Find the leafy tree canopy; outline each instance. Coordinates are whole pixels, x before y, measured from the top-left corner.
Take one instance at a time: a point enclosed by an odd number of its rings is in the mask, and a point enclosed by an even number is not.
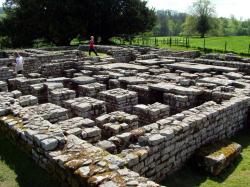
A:
[[[42,38],[57,45],[68,45],[72,39],[79,35],[83,35],[88,38],[91,34],[102,38],[103,41],[107,41],[111,37],[121,35],[128,35],[137,34],[141,32],[150,31],[153,27],[156,19],[154,10],[147,8],[147,1],[135,0],[53,0],[5,0],[4,8],[7,15],[5,19],[3,19],[0,29],[4,34],[10,38],[13,47],[30,46],[34,40]]]
[[[210,21],[213,16],[214,16],[215,12],[215,8],[211,2],[210,0],[196,0],[198,1],[194,2],[192,7],[191,14],[197,18],[196,25],[197,30],[201,35],[202,39],[204,37],[207,32],[211,29],[212,25]]]

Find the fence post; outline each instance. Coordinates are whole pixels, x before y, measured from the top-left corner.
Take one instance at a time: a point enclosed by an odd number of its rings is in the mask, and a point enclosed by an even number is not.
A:
[[[248,54],[250,54],[250,43],[248,49]]]
[[[170,40],[169,44],[170,42],[170,48],[172,45],[172,39],[170,35]]]
[[[225,47],[224,51],[226,54],[227,50],[227,40],[225,43]]]

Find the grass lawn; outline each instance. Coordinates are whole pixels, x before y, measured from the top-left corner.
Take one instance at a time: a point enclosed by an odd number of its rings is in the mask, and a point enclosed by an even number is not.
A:
[[[223,37],[209,37],[205,38],[205,47],[208,49],[215,50],[219,50],[220,52],[224,52],[225,50],[225,43],[227,43],[226,48],[226,52],[234,52],[239,54],[244,53],[244,54],[248,54],[249,50],[250,40],[250,36],[227,36]],[[168,48],[174,50],[187,50],[187,48],[179,45],[177,46],[174,45],[175,41],[176,40],[180,41],[177,43],[181,44],[181,43],[185,44],[185,38],[181,37],[171,37],[173,46],[172,44],[171,48],[169,44],[162,44],[160,41],[157,46],[157,47],[164,48]],[[203,49],[204,43],[204,39],[197,37],[190,37],[189,39],[189,43],[190,47],[189,50],[201,48]],[[151,42],[147,43],[146,40],[144,44],[155,46],[155,37],[151,37]],[[168,40],[171,38],[169,37],[156,37],[159,41]],[[138,45],[138,40],[134,38],[133,43],[134,45]],[[119,40],[113,40],[116,42],[119,44]],[[139,41],[140,45],[143,45],[142,41]],[[127,42],[125,42],[126,45],[130,44]],[[249,55],[250,57],[250,52]]]
[[[206,47],[210,49],[223,50],[225,49],[225,42],[227,42],[227,51],[233,51],[239,53],[248,53],[248,51],[250,43],[250,36],[230,36],[226,37],[212,37],[206,38]],[[190,40],[190,46],[193,47],[203,47],[204,40],[200,38],[193,38],[191,39]]]
[[[51,179],[47,173],[42,169],[29,157],[24,153],[20,151],[17,147],[11,144],[8,140],[4,138],[2,134],[0,134],[0,187],[55,187],[59,186],[57,182],[53,179]]]
[[[205,38],[205,47],[209,49],[225,51],[225,43],[227,43],[226,46],[226,50],[230,52],[230,51],[238,53],[248,53],[250,42],[250,36],[227,36],[223,37],[209,37]],[[189,40],[190,47],[193,48],[203,48],[204,44],[204,39],[197,37],[191,37]],[[170,37],[156,37],[159,39],[165,39]],[[180,39],[184,39],[181,37],[173,37],[173,41],[176,38],[182,40]],[[165,47],[169,48],[169,46],[164,45],[160,44],[160,47]]]
[[[197,168],[192,167],[190,163],[185,166],[181,170],[170,176],[166,178],[166,179],[162,184],[168,187],[225,187],[246,187],[250,186],[250,130],[243,132],[234,138],[231,139],[236,142],[242,144],[243,148],[242,156],[237,159],[224,173],[217,177],[210,176],[206,173],[198,170]]]

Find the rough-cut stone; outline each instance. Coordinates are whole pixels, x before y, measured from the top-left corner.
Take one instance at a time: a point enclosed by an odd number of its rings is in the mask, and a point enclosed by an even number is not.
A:
[[[33,112],[39,115],[44,118],[44,119],[49,121],[53,123],[64,120],[68,119],[68,110],[57,105],[51,104],[52,103],[48,103],[39,105],[36,106],[26,107],[26,110],[32,112]]]
[[[96,119],[96,124],[102,129],[102,133],[103,137],[107,137],[108,138],[112,136],[116,135],[133,130],[134,129],[138,128],[138,122],[139,120],[137,116],[136,115],[132,115],[124,112],[111,112],[113,113],[103,115],[97,118]]]
[[[126,90],[117,88],[119,89],[116,89],[100,92],[100,94],[99,98],[102,100],[106,101],[107,105],[107,110],[108,112],[119,111],[131,112],[134,105],[136,105],[138,102],[138,97],[136,92]]]
[[[134,111],[133,113],[139,117],[141,125],[144,124],[144,125],[147,124],[153,123],[161,119],[168,117],[170,114],[170,107],[167,105],[166,105],[159,103],[155,103],[151,105],[138,105],[134,106]]]
[[[0,81],[0,92],[4,92],[8,91],[8,86],[6,82],[2,81]]]
[[[213,175],[218,175],[241,153],[242,147],[242,146],[237,143],[223,140],[225,141],[223,141],[214,143],[203,147],[199,149],[196,156],[197,156],[198,165],[205,168],[205,170],[209,172]]]
[[[46,139],[41,142],[41,144],[42,148],[46,151],[51,151],[55,149],[56,147],[57,149],[58,141],[57,139],[49,138],[51,139]]]
[[[106,90],[106,85],[98,83],[91,83],[93,84],[79,85],[78,89],[79,95],[80,96],[85,96],[90,97],[97,98],[97,97],[100,91],[101,92]]]
[[[71,81],[75,84],[80,85],[89,84],[90,83],[94,83],[95,81],[95,79],[91,77],[84,76],[80,76],[80,77],[73,78]]]
[[[19,104],[23,107],[30,106],[38,104],[38,100],[37,97],[31,95],[27,95],[25,96],[21,96],[18,98]]]
[[[64,102],[64,106],[70,110],[73,115],[86,118],[94,119],[98,116],[106,113],[106,109],[105,102],[103,101],[88,97],[81,97],[70,100],[68,100]]]

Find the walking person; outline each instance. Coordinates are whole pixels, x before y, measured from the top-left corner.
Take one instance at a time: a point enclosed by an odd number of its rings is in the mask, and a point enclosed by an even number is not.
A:
[[[91,52],[94,52],[97,57],[98,55],[95,49],[94,44],[94,36],[92,36],[90,37],[89,50],[89,56],[91,56]]]
[[[16,59],[15,68],[15,70],[17,74],[22,74],[23,72],[23,68],[24,60],[22,56],[17,52],[16,51],[14,55]]]

